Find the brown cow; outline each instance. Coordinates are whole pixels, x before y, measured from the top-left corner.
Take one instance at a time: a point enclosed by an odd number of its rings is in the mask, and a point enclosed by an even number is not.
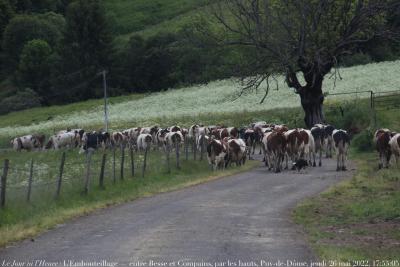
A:
[[[284,133],[288,131],[289,129],[286,125],[282,124],[283,125],[274,125],[273,130],[280,133]]]
[[[391,138],[391,134],[390,130],[386,129],[380,129],[375,132],[374,139],[376,147],[376,149],[379,154],[379,161],[380,159],[379,166],[378,164],[379,169],[384,168],[388,168],[391,156],[392,150],[391,152],[391,147],[389,144],[389,142]]]
[[[230,137],[234,138],[238,138],[239,136],[239,130],[235,127],[228,127],[227,130]]]
[[[227,153],[227,147],[219,140],[215,140],[217,139],[210,138],[209,140],[208,138],[207,152],[207,156],[209,164],[212,170],[216,170],[219,168],[225,168],[225,160]]]
[[[285,155],[286,167],[284,168],[288,169],[288,163],[289,157],[292,162],[292,164],[296,162],[299,158],[300,154],[301,138],[301,136],[298,130],[299,129],[292,129],[285,132],[284,135],[286,139],[286,151]]]
[[[36,139],[37,143],[37,147],[41,149],[44,148],[45,142],[46,137],[45,136],[44,134],[35,134],[34,133],[33,138]]]
[[[310,130],[300,129],[299,128],[300,137],[301,135],[301,140],[300,157],[304,159],[308,159],[310,165],[316,166],[315,157],[316,159],[315,152],[315,144],[313,136]]]
[[[222,143],[226,143],[228,148],[228,157],[226,165],[230,163],[231,162],[235,162],[237,166],[244,165],[246,160],[246,153],[247,149],[246,144],[243,139],[231,139],[225,138]]]
[[[285,156],[286,144],[286,139],[283,133],[274,131],[265,135],[266,137],[266,144],[265,148],[267,157],[268,159],[269,169],[273,168],[276,173],[280,172],[282,168],[281,167],[283,161]]]

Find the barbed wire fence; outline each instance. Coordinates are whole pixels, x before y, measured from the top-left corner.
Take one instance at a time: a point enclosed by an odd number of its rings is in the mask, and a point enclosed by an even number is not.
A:
[[[168,174],[172,170],[181,171],[184,166],[181,162],[200,161],[196,154],[205,153],[193,150],[194,146],[190,142],[186,141],[177,147],[161,148],[152,147],[146,151],[138,151],[130,147],[116,147],[108,149],[100,149],[79,155],[77,149],[63,150],[56,155],[42,159],[33,153],[52,153],[47,151],[21,153],[32,153],[32,157],[28,160],[23,161],[6,159],[0,162],[0,208],[6,207],[11,208],[17,206],[32,205],[42,202],[47,203],[67,198],[71,194],[80,194],[84,197],[100,190],[104,190],[130,179],[145,179],[150,176]],[[204,156],[203,163],[207,162]]]
[[[396,109],[400,109],[400,90],[383,91],[374,89],[375,90],[368,90],[358,91],[339,93],[330,93],[325,96],[328,103],[330,103],[326,107],[328,112],[332,112],[338,116],[342,117],[347,113],[358,108],[363,108],[365,112],[368,112],[367,116],[368,115],[371,121],[371,125],[374,130],[381,127],[386,127],[382,123],[377,115],[378,111]]]

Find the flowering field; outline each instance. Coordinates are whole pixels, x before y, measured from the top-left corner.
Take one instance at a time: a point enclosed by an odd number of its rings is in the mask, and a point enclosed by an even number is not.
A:
[[[149,125],[166,118],[179,120],[183,116],[192,117],[195,122],[197,116],[207,114],[214,114],[231,112],[238,113],[250,111],[258,111],[282,108],[298,107],[300,103],[297,95],[285,85],[283,77],[278,77],[279,90],[272,89],[264,103],[260,104],[266,85],[262,85],[258,91],[244,95],[239,98],[236,97],[240,89],[239,85],[232,79],[211,82],[210,84],[178,89],[173,89],[160,93],[156,93],[140,99],[127,101],[109,106],[110,128],[118,128]],[[324,85],[325,92],[336,93],[354,91],[372,90],[377,92],[397,90],[400,83],[400,61],[371,64],[341,69],[340,74],[343,79],[336,81],[336,87],[334,87],[334,78],[326,78]],[[63,129],[67,127],[81,127],[86,128],[101,127],[103,120],[103,107],[99,106],[91,110],[77,111],[60,116],[56,116],[52,119],[25,126],[12,126],[0,128],[0,137],[6,137],[35,132],[49,132],[55,129]],[[369,97],[361,94],[360,96]]]

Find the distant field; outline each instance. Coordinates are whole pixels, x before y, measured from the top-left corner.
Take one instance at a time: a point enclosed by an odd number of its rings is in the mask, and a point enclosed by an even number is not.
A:
[[[117,101],[110,100],[110,124],[112,129],[131,127],[138,125],[144,126],[162,122],[185,124],[193,122],[201,122],[201,119],[213,117],[218,118],[221,114],[232,113],[243,113],[265,111],[280,108],[299,107],[300,103],[297,95],[285,85],[283,77],[278,77],[279,91],[271,90],[269,95],[263,104],[259,104],[260,100],[264,93],[265,85],[262,85],[258,92],[254,92],[237,98],[240,86],[233,80],[224,80],[212,82],[206,85],[200,85],[157,93],[144,97],[131,96],[119,97]],[[63,129],[67,127],[97,128],[102,126],[103,120],[103,111],[102,102],[98,100],[97,104],[86,107],[82,107],[78,104],[17,112],[0,117],[0,138],[8,137],[33,132],[48,132],[54,129]],[[343,80],[337,80],[335,89],[333,79],[326,79],[324,84],[325,92],[333,93],[354,91],[373,90],[377,92],[395,90],[399,88],[400,80],[400,61],[395,61],[345,68],[340,70]],[[50,111],[57,110],[49,119],[50,112],[43,116],[36,116],[46,110]],[[31,118],[37,118],[31,123],[26,123]],[[367,97],[367,94],[360,94],[360,97]],[[327,102],[331,101],[328,95]]]
[[[150,1],[146,0],[106,0],[105,3],[107,11],[115,26],[113,29],[116,34],[126,34],[143,30],[150,26],[158,24],[164,21],[170,20],[176,17],[191,11],[206,4],[206,0],[171,0],[167,1],[163,0],[154,0]]]

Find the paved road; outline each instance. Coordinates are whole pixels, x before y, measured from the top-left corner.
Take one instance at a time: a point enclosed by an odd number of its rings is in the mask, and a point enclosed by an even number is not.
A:
[[[224,267],[232,267],[240,260],[242,266],[253,261],[258,264],[265,259],[264,265],[271,261],[274,265],[278,259],[286,264],[288,259],[298,263],[315,259],[299,227],[293,224],[290,218],[291,209],[303,198],[316,194],[349,175],[351,172],[336,172],[335,161],[324,161],[326,165],[320,168],[310,168],[305,173],[299,174],[293,171],[286,171],[280,174],[271,173],[260,167],[248,172],[228,177],[182,190],[158,195],[99,211],[91,215],[76,219],[43,234],[34,241],[25,241],[0,251],[0,267],[3,259],[20,261],[45,260],[41,265],[54,263],[63,264],[62,260],[85,261],[103,261],[101,267],[115,261],[124,266],[134,262],[138,266],[148,267],[149,260],[168,262],[183,260],[175,266],[194,267],[193,263],[197,262],[197,267],[207,267],[209,263],[221,262],[229,259],[231,264]],[[144,261],[146,265],[141,264],[137,261]]]

